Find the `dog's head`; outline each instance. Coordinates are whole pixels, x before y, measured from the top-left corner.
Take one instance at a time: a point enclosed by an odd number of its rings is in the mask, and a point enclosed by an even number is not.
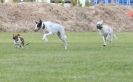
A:
[[[36,32],[42,28],[44,29],[45,28],[45,24],[44,26],[43,23],[41,19],[40,18],[39,22],[35,21],[36,25],[35,29],[33,30]]]
[[[13,40],[18,41],[18,36],[19,38],[20,34],[13,34]]]
[[[103,20],[97,22],[97,27],[96,25],[97,29],[100,29],[100,31],[103,27]]]

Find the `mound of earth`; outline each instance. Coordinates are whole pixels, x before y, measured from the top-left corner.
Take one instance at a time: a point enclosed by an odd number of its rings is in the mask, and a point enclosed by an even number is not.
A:
[[[133,31],[133,19],[132,17],[128,17],[127,13],[133,9],[128,7],[122,6],[108,5],[104,6],[104,5],[85,7],[84,8],[78,7],[65,7],[61,5],[56,4],[38,3],[14,3],[10,4],[0,4],[0,31],[9,32],[32,32],[35,26],[35,21],[37,21],[40,19],[44,20],[45,21],[49,21],[56,22],[65,26],[65,29],[68,31],[72,31],[76,32],[83,31],[96,31],[96,22],[100,20],[104,20],[104,22],[108,24],[114,28],[115,30],[120,32],[123,31]]]

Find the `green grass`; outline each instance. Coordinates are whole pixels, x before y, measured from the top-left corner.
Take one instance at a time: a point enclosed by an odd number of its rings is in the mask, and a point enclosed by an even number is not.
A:
[[[102,41],[97,32],[86,32],[84,33],[68,33],[68,50],[64,50],[63,43],[55,36],[51,36],[49,37],[49,41],[50,42],[46,43],[40,39],[42,38],[42,33],[22,33],[21,35],[25,38],[26,42],[27,42],[31,43],[29,45],[22,49],[16,49],[13,44],[12,41],[12,33],[0,33],[0,82],[133,82],[133,37],[133,33],[118,33],[117,35],[119,39],[113,42],[107,46],[105,47],[102,46]]]

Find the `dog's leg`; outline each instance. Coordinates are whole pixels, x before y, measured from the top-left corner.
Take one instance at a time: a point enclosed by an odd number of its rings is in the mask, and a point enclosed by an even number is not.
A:
[[[114,37],[117,41],[118,39],[118,38],[115,33],[114,35],[113,33],[112,38]]]
[[[24,48],[23,44],[19,45],[22,47],[20,48]]]
[[[14,45],[17,49],[17,45],[14,39],[13,41]]]
[[[20,46],[21,45],[17,44],[16,48],[20,48]]]
[[[63,31],[63,33],[59,32],[57,34],[60,40],[62,40],[64,44],[65,49],[67,49],[67,37]]]
[[[103,41],[104,45],[102,46],[106,46],[107,45],[106,40],[106,36],[102,36]]]
[[[64,44],[65,49],[67,49],[67,40],[66,35],[62,36],[61,38]]]
[[[42,40],[45,40],[47,43],[48,41],[46,34],[44,34]]]
[[[15,43],[15,48],[19,48],[18,47]]]
[[[110,34],[110,38],[109,41],[112,42],[113,40],[113,34]]]
[[[44,41],[48,42],[48,37],[47,39],[48,36],[54,34],[51,32],[48,33],[43,35],[43,36],[42,40],[46,40]]]
[[[109,42],[112,42],[112,35],[111,34],[107,34],[106,40]]]
[[[68,46],[66,38],[63,42],[64,42],[64,46],[66,50],[67,48],[67,44]]]

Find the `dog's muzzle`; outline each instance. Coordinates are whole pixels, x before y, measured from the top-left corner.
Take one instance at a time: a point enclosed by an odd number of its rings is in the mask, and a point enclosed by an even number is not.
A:
[[[103,28],[102,25],[97,24],[97,29],[101,29],[100,30]]]

